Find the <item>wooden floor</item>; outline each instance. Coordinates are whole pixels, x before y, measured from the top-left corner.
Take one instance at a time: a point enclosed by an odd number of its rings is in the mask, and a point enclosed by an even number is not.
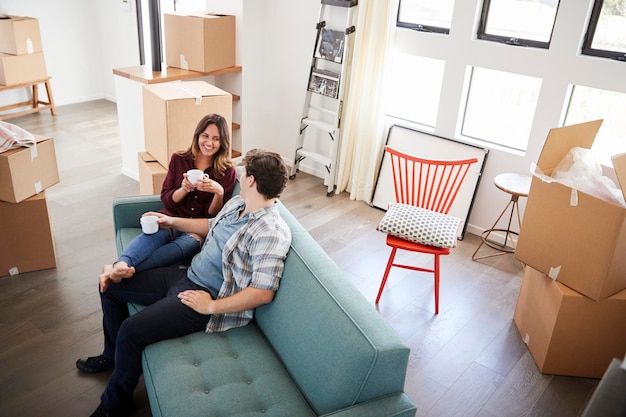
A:
[[[42,113],[7,120],[32,132],[54,137],[61,182],[46,191],[57,256],[57,268],[0,278],[0,417],[56,416],[61,417],[88,416],[97,406],[109,375],[86,376],[77,372],[74,361],[81,356],[99,354],[102,350],[101,315],[96,278],[102,265],[113,261],[115,254],[112,226],[111,201],[114,196],[139,194],[139,183],[121,174],[120,148],[115,104],[104,100],[58,107],[58,116]],[[453,253],[442,261],[443,275],[441,284],[440,315],[434,316],[432,277],[397,269],[393,270],[378,308],[380,313],[411,347],[411,355],[405,390],[418,408],[417,416],[438,417],[497,417],[536,416],[567,417],[580,415],[598,380],[544,375],[539,372],[512,320],[521,279],[521,266],[510,254],[473,263],[471,256],[480,239],[468,233]],[[346,193],[328,197],[321,180],[300,172],[288,185],[282,199],[284,203],[372,304],[389,254],[383,234],[374,229],[384,212],[363,202],[351,201]],[[134,395],[138,407],[133,417],[151,416],[144,386],[142,382]],[[412,262],[423,263],[428,260],[412,255]]]

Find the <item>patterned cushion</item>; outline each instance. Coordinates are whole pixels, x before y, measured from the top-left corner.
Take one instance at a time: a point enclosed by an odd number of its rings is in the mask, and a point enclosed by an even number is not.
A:
[[[461,228],[462,220],[453,216],[418,207],[400,203],[391,203],[386,213],[377,226],[377,230],[403,239],[422,244],[444,248],[452,248],[456,246],[458,234]]]

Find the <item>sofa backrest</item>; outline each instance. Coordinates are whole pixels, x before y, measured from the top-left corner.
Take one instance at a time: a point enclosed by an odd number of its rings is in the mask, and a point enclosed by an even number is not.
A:
[[[279,289],[273,302],[257,309],[255,317],[258,324],[280,357],[293,378],[312,407],[319,414],[324,414],[378,397],[403,391],[409,355],[409,349],[373,307],[343,274],[338,267],[283,205],[279,202],[281,214],[291,228],[292,242]]]

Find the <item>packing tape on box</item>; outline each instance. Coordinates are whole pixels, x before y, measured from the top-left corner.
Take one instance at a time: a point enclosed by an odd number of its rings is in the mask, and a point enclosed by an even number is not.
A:
[[[30,148],[30,153],[31,161],[35,159],[38,155],[37,144],[35,144],[31,147]]]
[[[41,181],[38,181],[34,183],[35,190],[36,194],[40,194],[39,193],[44,190],[43,189]]]
[[[179,83],[179,88],[190,94],[195,97],[195,105],[200,105],[202,102],[202,95],[192,89],[181,83]]]
[[[33,43],[30,37],[29,36],[26,40],[26,49],[28,54],[31,54],[35,52],[34,49]]]
[[[559,267],[551,267],[549,272],[548,275],[552,280],[556,281],[561,269],[561,266],[557,266]]]
[[[577,206],[578,204],[578,194],[576,189],[572,188],[571,187],[570,200],[570,206]]]
[[[180,64],[179,63],[180,68],[185,70],[189,70],[189,66],[184,54],[180,54],[179,58]]]

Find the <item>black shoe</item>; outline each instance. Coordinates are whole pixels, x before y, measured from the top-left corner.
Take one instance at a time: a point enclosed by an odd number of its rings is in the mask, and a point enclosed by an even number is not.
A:
[[[92,413],[90,417],[124,417],[128,416],[130,411],[128,413],[123,411],[115,411],[105,408],[105,406],[101,403],[100,403],[96,410]]]
[[[105,356],[101,355],[97,356],[77,359],[76,366],[80,371],[87,373],[97,373],[112,370],[115,365],[113,359],[104,357]]]
[[[107,410],[103,405],[104,404],[100,403],[96,410],[92,413],[90,417],[109,417],[109,414]]]

